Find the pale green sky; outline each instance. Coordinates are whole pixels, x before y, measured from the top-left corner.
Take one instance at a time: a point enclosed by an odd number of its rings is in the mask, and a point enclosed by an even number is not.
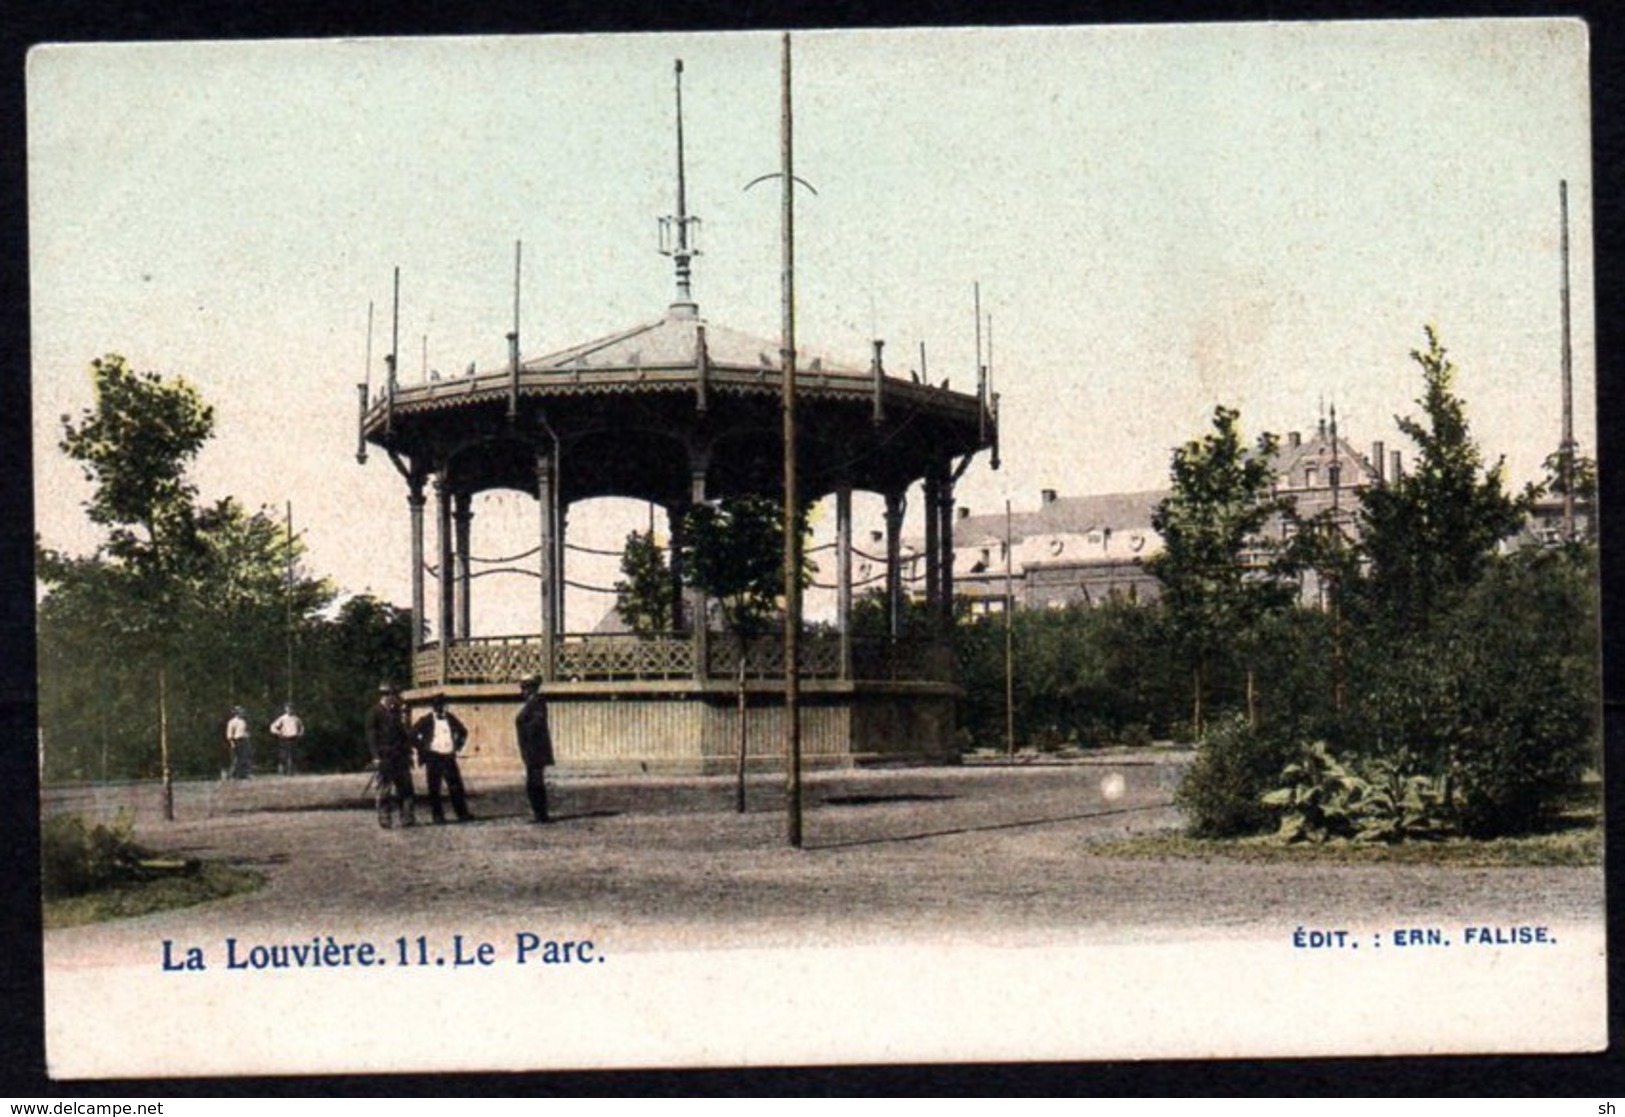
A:
[[[864,364],[873,332],[888,340],[889,368],[902,373],[926,342],[932,379],[974,384],[973,282],[993,320],[995,378],[1004,402],[1004,469],[973,464],[959,493],[975,511],[1034,505],[1041,487],[1082,494],[1161,486],[1171,446],[1201,432],[1215,402],[1240,407],[1248,432],[1312,428],[1326,399],[1355,443],[1401,446],[1392,415],[1411,412],[1420,382],[1407,355],[1433,320],[1458,363],[1475,433],[1521,483],[1560,439],[1559,179],[1569,180],[1578,439],[1592,452],[1594,376],[1586,32],[1575,20],[806,33],[795,36],[796,170],[820,191],[797,201],[798,317],[803,343]],[[402,267],[402,379],[414,383],[423,362],[447,371],[504,361],[514,240],[524,240],[523,350],[531,356],[657,316],[673,296],[669,262],[655,253],[655,218],[674,208],[671,60],[682,57],[690,208],[705,220],[694,292],[708,319],[773,338],[778,326],[778,194],[743,184],[778,167],[778,36],[741,35],[55,46],[30,55],[28,112],[38,524],[47,544],[88,549],[78,474],[55,450],[59,415],[89,404],[88,361],[108,351],[194,382],[217,407],[220,433],[197,469],[203,494],[296,508],[314,571],[404,600],[408,568],[403,485],[384,459],[354,464],[355,386],[365,366],[367,301],[377,303],[374,380],[386,347],[391,268]],[[621,520],[577,514],[583,537],[618,544]]]

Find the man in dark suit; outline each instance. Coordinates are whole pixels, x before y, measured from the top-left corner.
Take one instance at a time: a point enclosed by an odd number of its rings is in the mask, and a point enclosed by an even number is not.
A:
[[[441,786],[444,781],[449,791],[452,808],[459,822],[469,821],[470,817],[457,759],[466,742],[468,734],[464,723],[446,709],[446,697],[437,693],[431,700],[432,710],[413,725],[412,738],[425,770],[431,811],[435,823],[442,824],[446,821],[442,807]]]
[[[370,712],[366,725],[368,745],[376,767],[378,822],[384,829],[391,828],[398,810],[401,826],[407,827],[415,825],[415,798],[412,779],[411,743],[404,721],[404,711],[397,688],[385,682],[379,689],[379,699]]]
[[[520,681],[523,702],[516,719],[519,749],[526,769],[526,790],[534,822],[547,823],[549,819],[545,778],[546,767],[556,762],[549,728],[546,703],[540,692],[540,680],[533,676]]]

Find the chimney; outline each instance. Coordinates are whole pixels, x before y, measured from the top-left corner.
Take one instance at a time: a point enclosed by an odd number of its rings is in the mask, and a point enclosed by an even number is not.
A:
[[[1301,447],[1302,438],[1301,437],[1301,432],[1297,431],[1289,431],[1287,438],[1287,444],[1289,448],[1297,448]]]
[[[1046,506],[1055,502],[1057,498],[1057,490],[1046,488],[1041,491],[1041,504]]]
[[[1403,478],[1401,452],[1397,450],[1391,451],[1390,460],[1391,466],[1388,480],[1396,482]]]
[[[1382,483],[1385,479],[1385,450],[1384,443],[1379,440],[1373,442],[1371,459],[1377,482]]]

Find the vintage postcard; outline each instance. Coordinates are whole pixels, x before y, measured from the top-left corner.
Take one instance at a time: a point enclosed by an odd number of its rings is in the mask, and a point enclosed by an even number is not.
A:
[[[1442,21],[45,45],[29,55],[27,110],[47,1062],[53,1078],[1597,1051],[1607,1045],[1598,630],[1589,38],[1579,20]]]

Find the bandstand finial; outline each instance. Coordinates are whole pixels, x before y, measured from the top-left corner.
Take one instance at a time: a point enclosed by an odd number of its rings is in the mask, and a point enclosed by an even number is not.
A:
[[[694,306],[691,289],[691,259],[700,253],[697,247],[697,227],[701,219],[688,215],[686,207],[686,176],[684,156],[681,86],[683,67],[682,59],[676,59],[674,67],[676,110],[677,206],[677,214],[660,218],[660,252],[675,261],[677,294],[675,306],[692,310]]]

